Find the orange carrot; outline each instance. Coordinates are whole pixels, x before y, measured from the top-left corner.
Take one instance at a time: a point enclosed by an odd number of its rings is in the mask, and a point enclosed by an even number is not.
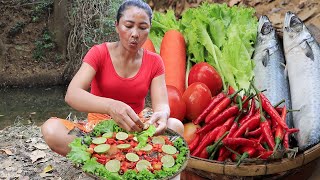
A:
[[[183,94],[185,90],[186,82],[186,47],[185,40],[183,36],[179,31],[175,30],[170,30],[165,33],[165,34],[162,40],[160,50],[160,55],[162,58],[164,62],[165,68],[165,76],[166,84],[174,86]]]
[[[144,44],[143,43],[142,48],[150,51],[156,53],[155,48],[153,44],[153,43],[149,37],[148,37]]]

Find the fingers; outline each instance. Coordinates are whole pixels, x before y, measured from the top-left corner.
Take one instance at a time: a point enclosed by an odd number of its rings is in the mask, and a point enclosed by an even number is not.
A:
[[[139,131],[141,131],[143,129],[144,125],[144,124],[140,119],[138,115],[133,111],[129,111],[128,113],[128,117],[129,116],[131,120],[134,124],[131,124],[134,130]]]
[[[161,120],[159,121],[158,122],[158,128],[157,126],[155,134],[157,135],[161,134],[165,131],[166,127],[166,121]]]

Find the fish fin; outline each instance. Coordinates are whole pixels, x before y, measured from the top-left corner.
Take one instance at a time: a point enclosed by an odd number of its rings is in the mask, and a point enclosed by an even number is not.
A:
[[[267,66],[270,60],[269,55],[269,50],[265,50],[263,53],[263,54],[262,58],[263,56],[262,63],[264,66],[264,67],[268,67]]]
[[[304,50],[305,55],[313,61],[314,61],[314,54],[311,48],[311,47],[307,41],[303,42],[305,43],[305,47],[303,48]]]

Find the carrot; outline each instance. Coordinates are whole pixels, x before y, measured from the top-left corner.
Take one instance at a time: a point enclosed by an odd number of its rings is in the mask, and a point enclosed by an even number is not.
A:
[[[174,86],[183,94],[185,90],[186,86],[186,47],[185,40],[183,36],[179,31],[175,30],[170,30],[165,33],[165,34],[162,40],[160,48],[160,55],[162,58],[164,62],[165,70],[165,76],[166,84]]]
[[[154,53],[156,53],[155,47],[154,47],[153,43],[149,37],[148,37],[144,44],[143,43],[142,48],[150,51]]]

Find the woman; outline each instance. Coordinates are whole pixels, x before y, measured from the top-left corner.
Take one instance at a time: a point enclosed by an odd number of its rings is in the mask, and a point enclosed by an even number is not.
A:
[[[165,82],[164,66],[160,56],[141,48],[147,38],[151,27],[152,11],[148,5],[140,0],[130,0],[124,2],[118,10],[115,26],[120,41],[100,44],[93,47],[87,53],[79,70],[71,81],[66,94],[65,101],[76,110],[86,112],[107,114],[111,116],[119,126],[128,131],[141,131],[144,124],[140,120],[137,114],[143,110],[146,96],[149,90],[151,94],[152,108],[154,112],[148,123],[153,124],[157,127],[156,133],[160,135],[167,127],[182,135],[184,130],[183,125],[178,119],[168,118],[170,113]],[[64,156],[70,151],[68,144],[76,137],[72,135],[67,135],[69,131],[63,123],[56,118],[51,118],[45,122],[41,128],[44,138],[46,142],[52,150]],[[91,85],[91,93],[87,91]]]

